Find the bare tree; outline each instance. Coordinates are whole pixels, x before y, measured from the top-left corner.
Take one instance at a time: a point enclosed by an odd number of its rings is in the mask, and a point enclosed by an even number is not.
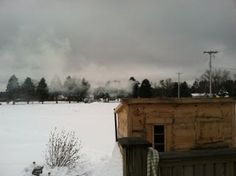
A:
[[[213,69],[212,75],[212,79],[213,83],[218,82],[216,83],[221,83],[225,81],[230,79],[230,72],[226,70],[219,69],[215,69],[214,71]],[[209,70],[206,70],[204,74],[200,77],[200,81],[201,80],[209,81],[210,74]]]
[[[212,91],[215,95],[216,94],[222,89],[222,84],[228,80],[230,80],[231,79],[230,72],[226,70],[218,69],[216,69],[212,71]],[[210,71],[208,70],[206,70],[204,74],[200,77],[199,82],[204,83],[206,83],[207,89],[208,87],[208,86],[210,75]]]
[[[51,131],[49,139],[45,156],[46,162],[47,165],[52,168],[59,167],[63,167],[74,168],[78,163],[80,159],[81,154],[80,153],[81,148],[81,144],[80,140],[76,137],[75,132],[71,131],[71,132],[62,131],[58,131],[56,128],[52,131]]]

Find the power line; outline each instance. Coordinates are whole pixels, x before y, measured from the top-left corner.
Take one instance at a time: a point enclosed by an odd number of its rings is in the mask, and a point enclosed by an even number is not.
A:
[[[230,67],[224,67],[223,68],[222,66],[218,68],[222,68],[232,70],[236,70],[236,68]]]

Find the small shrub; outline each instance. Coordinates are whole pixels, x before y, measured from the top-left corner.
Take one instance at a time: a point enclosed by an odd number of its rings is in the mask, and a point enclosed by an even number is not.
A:
[[[71,131],[71,132],[62,131],[58,131],[56,128],[50,133],[49,140],[47,146],[46,155],[45,153],[46,164],[51,168],[59,167],[63,167],[74,168],[78,163],[80,159],[80,156],[81,144],[80,140],[76,137],[75,132]]]

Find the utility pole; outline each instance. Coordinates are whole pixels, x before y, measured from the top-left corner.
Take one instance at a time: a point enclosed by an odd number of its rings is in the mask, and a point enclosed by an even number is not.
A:
[[[179,72],[177,73],[178,75],[178,100],[180,97],[180,75],[183,74]]]
[[[212,56],[215,56],[213,55],[218,53],[218,51],[215,51],[211,50],[209,51],[204,51],[203,54],[209,54],[209,58],[210,56],[209,61],[209,85],[210,83],[209,88],[209,96],[212,97]]]

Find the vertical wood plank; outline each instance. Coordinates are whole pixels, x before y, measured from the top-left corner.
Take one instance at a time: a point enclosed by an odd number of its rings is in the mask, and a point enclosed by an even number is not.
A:
[[[225,167],[224,163],[216,163],[215,166],[214,170],[215,168],[215,176],[225,176]]]
[[[162,167],[160,170],[160,175],[163,176],[173,176],[172,169],[172,167]]]
[[[214,163],[207,163],[205,166],[205,176],[214,176]]]
[[[231,162],[227,162],[226,165],[226,176],[234,176],[234,166],[233,162],[229,161]]]
[[[183,176],[183,167],[181,166],[174,166],[173,169],[173,176]]]
[[[127,150],[128,152],[127,154],[128,158],[127,163],[127,167],[129,164],[129,168],[127,168],[127,169],[129,173],[127,176],[146,176],[147,166],[147,150],[143,149],[135,148],[131,148],[133,149]]]
[[[233,167],[234,167],[233,171],[234,175],[235,176],[236,172],[236,162],[233,162]]]
[[[194,176],[204,176],[204,168],[203,164],[196,164],[194,170]]]
[[[183,176],[194,176],[194,170],[193,166],[184,166],[183,169]]]

